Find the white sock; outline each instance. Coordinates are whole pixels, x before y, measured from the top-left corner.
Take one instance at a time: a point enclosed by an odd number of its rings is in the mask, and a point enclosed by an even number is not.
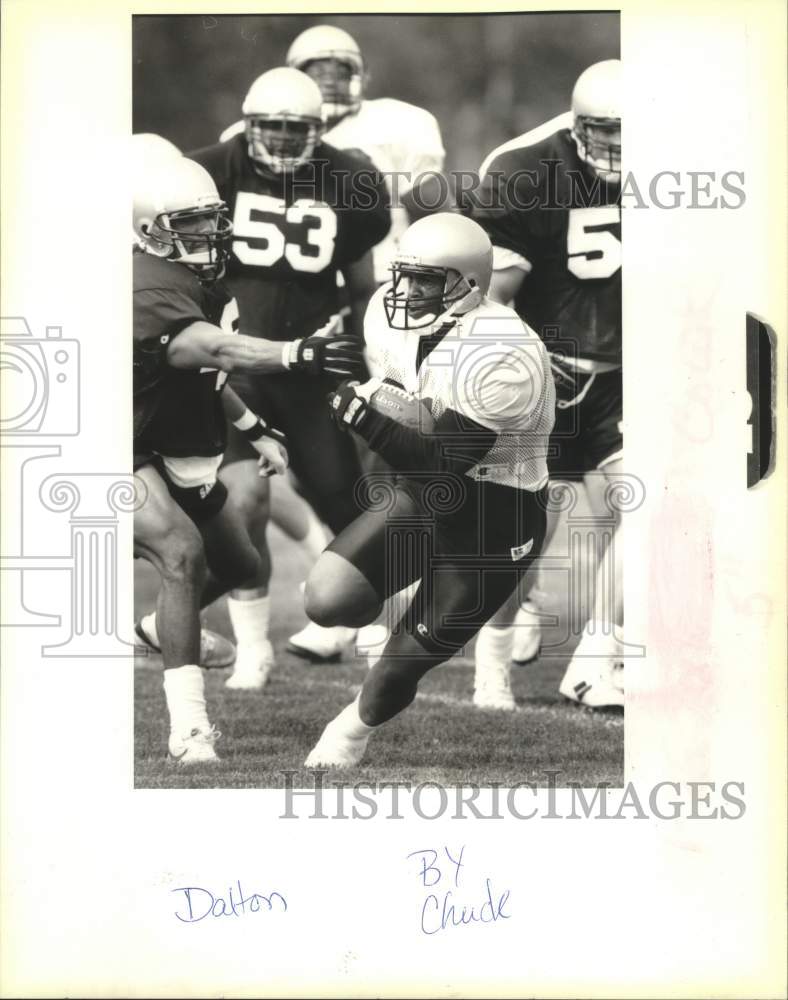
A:
[[[242,600],[231,597],[227,597],[227,606],[234,633],[239,647],[247,647],[266,643],[268,638],[269,615],[270,613],[269,596]]]
[[[310,559],[310,563],[314,563],[322,553],[328,544],[328,537],[326,529],[311,510],[307,513],[308,523],[308,530],[306,536],[298,543]]]
[[[187,735],[194,729],[205,731],[210,729],[204,693],[204,681],[202,668],[195,665],[185,665],[180,667],[165,669],[163,681],[166,701],[170,717],[171,733],[177,736]]]
[[[376,727],[365,724],[360,718],[359,709],[360,693],[356,699],[341,712],[330,724],[332,728],[348,739],[361,739],[370,735]]]
[[[476,663],[482,662],[486,664],[493,662],[508,666],[511,658],[514,639],[514,629],[512,625],[500,628],[487,624],[478,632],[475,651]]]

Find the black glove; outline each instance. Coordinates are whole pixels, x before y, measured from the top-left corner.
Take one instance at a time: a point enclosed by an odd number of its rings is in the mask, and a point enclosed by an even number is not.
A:
[[[355,340],[346,336],[334,336],[330,337],[314,335],[294,342],[290,353],[289,368],[293,371],[302,371],[312,375],[328,374],[344,379],[360,375],[363,371],[364,364],[362,346]]]
[[[363,420],[367,410],[367,403],[362,397],[356,394],[355,387],[360,383],[351,381],[345,381],[340,384],[337,389],[327,396],[331,414],[334,420],[341,429],[357,429]]]

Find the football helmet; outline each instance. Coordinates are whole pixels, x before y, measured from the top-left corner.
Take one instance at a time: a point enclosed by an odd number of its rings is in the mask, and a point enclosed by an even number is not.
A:
[[[143,168],[147,165],[166,161],[174,157],[180,157],[182,153],[177,146],[165,138],[155,133],[136,133],[131,136],[131,153],[135,169]]]
[[[572,132],[580,157],[602,180],[619,183],[621,175],[621,60],[605,60],[589,67],[580,76],[575,85],[572,96],[573,127]]]
[[[357,112],[362,102],[365,73],[363,58],[356,42],[346,31],[329,25],[319,25],[308,29],[301,33],[290,46],[286,58],[287,65],[304,71],[314,79],[322,93],[322,111],[324,122],[334,124],[346,115]]]
[[[210,175],[200,164],[181,156],[155,165],[151,169],[138,171],[135,181],[133,213],[133,227],[138,243],[144,252],[186,265],[202,279],[210,281],[222,276],[229,254],[228,242],[233,231],[226,204],[220,199],[216,186]]]
[[[384,307],[390,328],[405,330],[427,328],[449,309],[456,313],[464,313],[476,307],[487,292],[491,283],[493,250],[490,240],[482,227],[468,217],[451,213],[437,213],[425,217],[412,224],[403,235],[391,266],[392,281],[384,296]]]
[[[321,93],[316,83],[299,70],[287,67],[279,67],[266,72],[254,81],[242,105],[249,156],[258,167],[277,175],[295,171],[310,159],[322,132]]]

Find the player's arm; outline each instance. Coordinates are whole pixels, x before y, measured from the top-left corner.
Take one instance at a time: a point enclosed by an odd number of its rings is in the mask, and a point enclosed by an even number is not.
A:
[[[348,332],[359,340],[363,342],[364,319],[369,301],[377,286],[375,281],[372,251],[367,251],[357,260],[346,265],[341,269],[348,294],[351,313],[350,318],[350,324],[351,328]]]
[[[167,351],[167,361],[172,367],[184,369],[198,369],[202,367],[212,367],[229,373],[241,370],[264,373],[291,371],[302,371],[315,375],[329,374],[342,378],[352,377],[361,370],[363,363],[361,347],[349,338],[325,336],[320,332],[307,338],[282,343],[241,334],[227,335],[222,330],[206,321],[196,321],[186,327],[170,341]]]
[[[264,477],[285,472],[289,462],[285,434],[269,426],[257,415],[251,411],[233,389],[225,385],[222,394],[222,402],[225,414],[238,430],[252,445],[260,456],[259,463],[259,475]]]
[[[370,406],[365,397],[364,387],[344,382],[329,399],[332,414],[340,427],[352,430],[367,441],[371,449],[378,453],[394,469],[401,472],[417,472],[424,471],[462,475],[482,460],[494,443],[497,436],[495,432],[451,409],[446,409],[427,435],[417,427],[410,427],[391,419]]]

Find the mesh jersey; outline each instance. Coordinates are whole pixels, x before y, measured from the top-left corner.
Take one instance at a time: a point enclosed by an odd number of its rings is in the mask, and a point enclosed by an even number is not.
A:
[[[607,184],[594,178],[579,157],[568,126],[572,115],[564,115],[496,149],[482,165],[483,186],[473,209],[473,217],[485,227],[497,251],[509,251],[509,257],[496,253],[496,263],[503,266],[518,261],[528,274],[515,299],[516,310],[539,333],[551,351],[561,347],[570,355],[617,364],[621,362],[621,224],[618,185]]]
[[[429,111],[395,99],[381,98],[362,102],[358,112],[345,117],[323,135],[323,140],[338,149],[351,151],[358,150],[365,154],[384,175],[390,194],[394,195],[391,213],[392,223],[389,235],[374,247],[375,280],[381,283],[389,280],[388,268],[401,236],[409,224],[406,209],[398,203],[409,190],[420,173],[443,171],[445,155],[438,122]],[[222,132],[221,140],[225,141],[243,132],[245,124],[241,120]],[[403,175],[393,179],[397,171]]]
[[[403,331],[390,329],[383,306],[386,285],[371,298],[364,322],[369,367],[374,376],[395,382],[425,403],[436,421],[448,408],[497,433],[498,437],[482,461],[465,473],[472,478],[532,490],[539,489],[548,479],[546,459],[549,435],[554,423],[555,393],[547,352],[539,338],[511,309],[485,298],[478,307],[461,316],[439,318],[432,327],[417,331]],[[416,370],[419,341],[444,324],[450,328]]]
[[[227,375],[214,369],[188,370],[172,368],[167,361],[167,347],[172,338],[196,321],[204,321],[220,327],[226,333],[238,333],[238,311],[235,303],[220,282],[203,283],[185,266],[137,251],[133,255],[133,368],[134,444],[136,452],[151,451],[174,457],[209,457],[223,453],[226,439],[225,421],[220,396]]]
[[[187,154],[208,169],[233,217],[234,233],[226,283],[237,300],[244,334],[275,340],[291,340],[311,334],[339,310],[337,270],[359,259],[388,232],[390,225],[389,199],[384,182],[369,163],[321,143],[316,146],[313,159],[296,172],[277,176],[258,173],[248,155],[243,134],[230,140]]]

